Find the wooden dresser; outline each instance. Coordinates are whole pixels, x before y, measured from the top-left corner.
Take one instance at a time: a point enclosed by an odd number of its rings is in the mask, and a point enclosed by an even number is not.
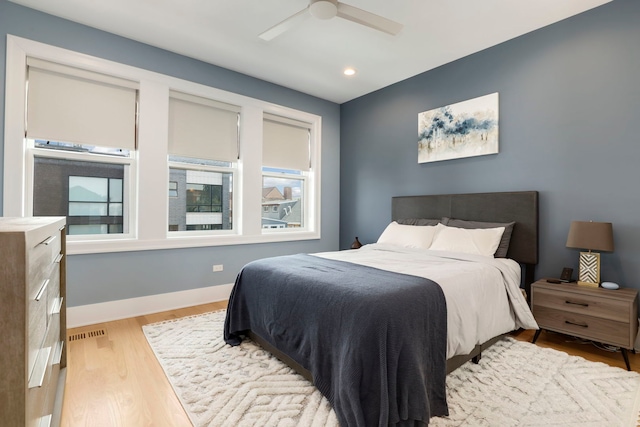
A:
[[[638,290],[629,288],[622,288],[617,290],[580,286],[575,283],[564,283],[558,284],[550,283],[543,279],[532,284],[532,312],[541,329],[536,332],[533,340],[534,344],[543,328],[549,330],[619,347],[624,358],[628,371],[630,367],[627,350],[633,349],[638,329]]]
[[[10,426],[58,426],[60,419],[66,371],[66,269],[65,246],[65,217],[13,218],[1,217],[0,225],[0,320],[2,351],[0,359],[0,424]]]

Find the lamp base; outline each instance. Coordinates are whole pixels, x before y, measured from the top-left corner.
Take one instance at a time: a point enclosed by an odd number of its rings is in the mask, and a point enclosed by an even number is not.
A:
[[[593,252],[581,252],[579,260],[579,271],[578,284],[581,285],[593,287],[598,287],[600,282],[600,254]]]
[[[581,286],[596,287],[596,288],[600,286],[599,285],[598,283],[586,282],[581,281],[577,281],[577,284]]]

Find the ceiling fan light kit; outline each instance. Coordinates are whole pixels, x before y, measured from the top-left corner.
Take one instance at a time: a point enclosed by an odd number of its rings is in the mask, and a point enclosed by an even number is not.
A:
[[[269,41],[280,35],[303,21],[306,17],[311,16],[318,19],[326,20],[337,17],[392,35],[398,34],[403,27],[403,25],[389,19],[335,0],[310,0],[309,5],[304,9],[294,14],[260,34],[259,37],[264,40]]]
[[[329,19],[335,17],[338,13],[338,1],[322,0],[312,0],[309,6],[309,12],[313,17],[324,20]]]

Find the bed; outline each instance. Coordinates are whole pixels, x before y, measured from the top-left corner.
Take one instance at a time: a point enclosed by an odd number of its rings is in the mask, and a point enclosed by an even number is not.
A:
[[[425,426],[433,416],[447,415],[445,380],[447,374],[469,360],[479,361],[482,351],[515,328],[538,328],[520,289],[521,283],[528,294],[538,256],[538,192],[522,192],[461,194],[396,197],[392,199],[392,224],[402,224],[399,228],[427,232],[450,223],[446,228],[488,228],[478,224],[512,224],[505,259],[459,253],[446,246],[434,250],[417,247],[401,247],[385,242],[381,235],[378,243],[355,250],[269,258],[248,263],[239,274],[230,298],[224,334],[226,343],[237,345],[248,336],[314,383],[330,401],[342,426]]]

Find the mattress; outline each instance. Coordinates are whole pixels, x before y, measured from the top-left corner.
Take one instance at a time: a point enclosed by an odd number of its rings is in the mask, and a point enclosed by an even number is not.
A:
[[[518,263],[510,259],[489,257],[452,252],[407,248],[377,243],[362,246],[360,249],[312,254],[319,257],[344,261],[399,273],[423,277],[434,281],[439,284],[443,291],[447,306],[447,358],[470,353],[475,346],[485,342],[494,337],[519,328],[528,329],[539,329],[537,324],[520,289],[521,268]]]

